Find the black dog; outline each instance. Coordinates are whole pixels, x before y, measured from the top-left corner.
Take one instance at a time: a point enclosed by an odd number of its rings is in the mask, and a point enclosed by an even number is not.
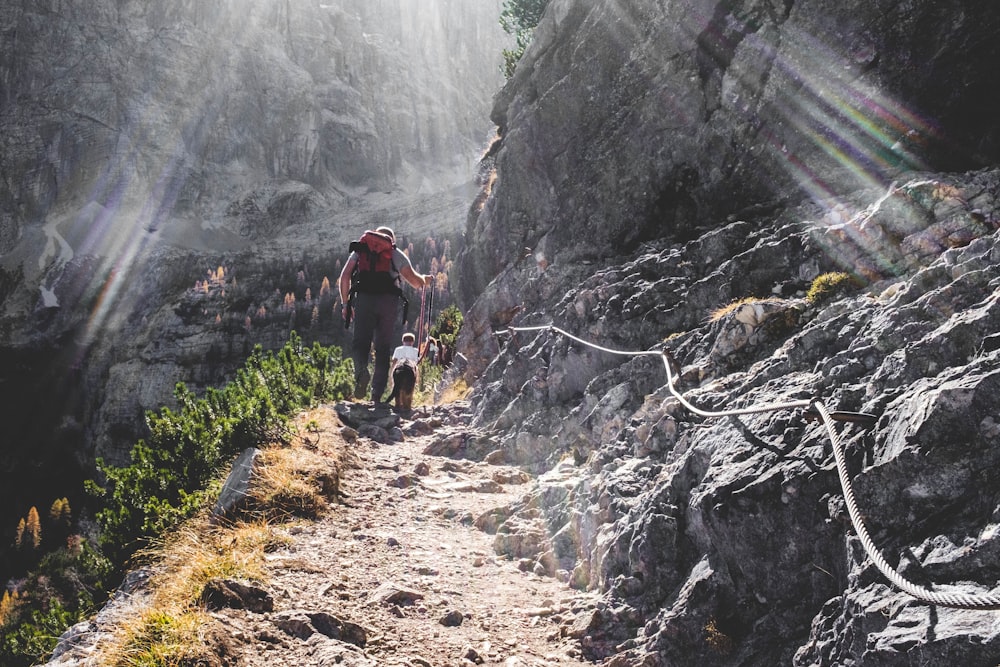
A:
[[[411,410],[416,380],[416,370],[410,363],[400,363],[394,370],[392,375],[393,383],[393,390],[389,398],[389,403],[395,398],[397,410]]]

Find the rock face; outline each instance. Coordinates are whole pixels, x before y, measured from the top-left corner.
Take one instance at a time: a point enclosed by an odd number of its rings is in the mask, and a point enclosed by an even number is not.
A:
[[[1000,153],[993,70],[1000,59],[1000,47],[993,38],[1000,18],[989,4],[961,2],[845,2],[832,7],[818,0],[791,2],[633,2],[552,0],[517,71],[498,99],[493,114],[503,138],[495,153],[496,180],[480,214],[470,222],[471,245],[462,285],[470,303],[499,272],[529,251],[549,263],[611,256],[668,233],[689,239],[697,229],[731,215],[745,219],[805,195],[819,200],[891,180],[904,168],[969,169],[995,162]]]
[[[845,224],[823,225],[803,214],[799,222],[764,226],[736,221],[689,243],[656,242],[614,267],[524,269],[525,292],[538,299],[515,325],[550,321],[583,339],[618,350],[668,349],[680,364],[678,387],[695,407],[715,411],[820,399],[829,409],[872,414],[876,423],[838,425],[850,458],[854,491],[881,553],[912,582],[940,591],[988,594],[996,589],[997,469],[1000,351],[995,334],[1000,321],[1000,171],[924,176],[900,185]],[[926,665],[985,664],[1000,648],[992,613],[925,605],[889,585],[866,556],[846,515],[827,433],[798,406],[733,417],[703,418],[687,409],[670,391],[663,362],[655,356],[622,357],[596,350],[548,330],[503,335],[473,397],[479,427],[490,430],[502,459],[543,473],[539,490],[511,508],[498,528],[497,549],[580,586],[605,591],[607,607],[587,631],[593,657],[618,656],[613,664],[700,664],[897,665],[906,651],[917,651]],[[877,260],[884,272],[877,281],[811,302],[804,297],[813,277],[842,268],[847,257],[857,267]],[[884,240],[897,216],[884,214],[904,203],[921,209],[927,224],[892,244],[867,246],[872,254],[860,256],[860,241]],[[713,319],[712,310],[748,293],[763,296]]]
[[[604,591],[606,604],[578,632],[591,655],[615,665],[810,665],[993,664],[1000,648],[993,612],[921,603],[890,584],[873,565],[848,518],[827,431],[799,405],[816,399],[832,410],[875,415],[871,423],[839,423],[854,491],[879,552],[908,580],[935,591],[974,593],[995,600],[998,490],[996,480],[1000,299],[1000,212],[996,117],[974,97],[994,95],[989,72],[1000,60],[989,37],[1000,16],[986,5],[767,3],[552,2],[517,73],[498,98],[493,114],[502,136],[482,163],[494,172],[469,215],[462,283],[468,309],[460,349],[476,382],[474,423],[496,447],[490,456],[543,473],[539,490],[496,516],[497,547],[577,586]],[[678,388],[696,408],[715,411],[791,402],[796,406],[725,417],[699,417],[671,393],[660,356],[623,356],[599,350],[551,330],[495,331],[550,323],[584,340],[618,351],[667,350],[677,362]],[[851,279],[825,294],[816,278],[840,271]]]
[[[505,36],[498,24],[500,1],[457,5],[443,1],[357,0],[336,3],[220,0],[156,3],[104,0],[81,4],[45,0],[0,6],[0,385],[4,399],[0,413],[8,437],[0,461],[0,539],[9,544],[18,515],[68,493],[76,502],[80,476],[98,455],[120,462],[143,429],[143,411],[171,404],[174,385],[181,380],[194,389],[223,382],[256,343],[274,349],[296,328],[306,341],[341,344],[347,339],[322,279],[335,282],[349,241],[368,225],[392,224],[424,272],[446,251],[425,252],[424,241],[431,236],[441,245],[459,242],[476,163],[495,130],[488,117],[492,97],[502,82],[499,66]]]

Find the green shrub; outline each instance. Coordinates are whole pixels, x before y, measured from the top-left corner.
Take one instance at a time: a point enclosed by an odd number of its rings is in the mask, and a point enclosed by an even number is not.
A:
[[[455,306],[450,306],[441,311],[436,319],[434,324],[430,329],[429,335],[439,340],[448,346],[453,348],[459,332],[464,321],[464,318],[460,310]]]
[[[106,481],[103,487],[91,482],[88,487],[103,499],[96,515],[102,530],[101,545],[116,563],[121,563],[151,537],[158,536],[203,505],[210,491],[209,482],[218,477],[218,471],[246,448],[285,439],[287,417],[321,400],[337,400],[349,395],[353,375],[350,363],[342,359],[340,348],[304,347],[298,335],[293,332],[289,341],[278,353],[264,352],[258,345],[234,380],[223,389],[209,389],[200,400],[181,383],[174,392],[179,408],[175,411],[166,408],[146,415],[150,435],[133,446],[130,465],[119,467],[97,461]]]
[[[819,275],[812,282],[806,295],[806,299],[810,305],[815,305],[849,293],[857,289],[861,286],[860,282],[848,273],[840,272],[832,272]]]
[[[0,666],[17,667],[37,664],[52,651],[60,634],[68,627],[89,615],[106,598],[107,582],[119,576],[127,558],[152,537],[156,537],[204,505],[221,470],[243,449],[285,438],[288,418],[319,401],[339,400],[350,394],[354,368],[337,347],[305,346],[294,331],[278,353],[264,352],[258,345],[234,380],[223,389],[208,389],[203,398],[198,398],[181,383],[175,389],[178,409],[146,413],[149,436],[133,446],[130,465],[118,467],[97,461],[106,483],[87,482],[88,489],[100,499],[96,516],[102,530],[99,550],[78,536],[70,536],[66,547],[42,556],[36,570],[27,576],[23,591],[6,605],[0,624]],[[69,518],[68,500],[52,505],[60,521]]]
[[[502,70],[506,78],[511,78],[521,57],[530,42],[534,29],[537,25],[549,0],[505,0],[501,14],[500,23],[505,32],[514,36],[515,40],[515,49],[503,49],[504,64]]]
[[[59,636],[64,630],[92,613],[96,605],[104,599],[106,584],[112,566],[93,546],[78,536],[72,536],[67,547],[46,554],[37,569],[27,576],[25,589],[19,597],[19,603],[0,628],[0,665],[7,667],[18,667],[38,664],[51,653]]]

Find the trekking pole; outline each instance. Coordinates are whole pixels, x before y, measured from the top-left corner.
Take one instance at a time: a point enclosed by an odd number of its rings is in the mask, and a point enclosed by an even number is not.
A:
[[[418,348],[422,339],[422,332],[424,328],[425,316],[425,304],[426,286],[421,287],[421,303],[420,312],[415,330]]]
[[[433,318],[433,303],[434,293],[436,285],[436,281],[432,277],[431,282],[429,299],[427,313],[427,333],[429,336],[429,330],[431,322]]]

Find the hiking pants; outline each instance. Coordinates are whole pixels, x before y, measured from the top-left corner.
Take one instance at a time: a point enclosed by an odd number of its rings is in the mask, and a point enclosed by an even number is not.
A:
[[[370,376],[372,381],[372,400],[380,401],[388,383],[391,353],[394,346],[395,327],[398,314],[399,297],[394,294],[357,293],[355,297],[354,306],[354,333],[352,347],[352,357],[355,367],[355,381],[357,386],[366,387]],[[375,352],[374,374],[369,375],[368,368],[373,343]]]

